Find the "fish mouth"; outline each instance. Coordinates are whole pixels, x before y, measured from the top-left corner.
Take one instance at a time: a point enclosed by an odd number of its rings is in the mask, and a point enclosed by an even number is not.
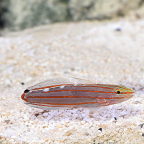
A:
[[[123,92],[120,94],[133,94],[135,92],[131,91],[129,92]]]

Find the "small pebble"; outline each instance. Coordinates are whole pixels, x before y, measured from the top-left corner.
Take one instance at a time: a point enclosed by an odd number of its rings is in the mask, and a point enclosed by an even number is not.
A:
[[[117,28],[114,30],[118,31],[122,31],[121,28]]]
[[[97,129],[100,130],[102,133],[102,128]]]
[[[11,120],[6,120],[4,121],[8,124],[10,121]]]
[[[23,85],[26,83],[22,82],[20,83]]]
[[[144,123],[143,123],[139,125],[141,128],[143,127]]]

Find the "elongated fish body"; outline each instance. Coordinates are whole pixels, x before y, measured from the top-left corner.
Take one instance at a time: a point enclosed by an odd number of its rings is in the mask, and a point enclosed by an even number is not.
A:
[[[65,108],[90,108],[95,107],[106,106],[119,103],[124,101],[127,100],[132,97],[134,92],[129,88],[127,88],[123,86],[116,85],[102,84],[98,84],[82,82],[73,83],[73,82],[66,79],[61,78],[59,79],[50,79],[27,88],[24,92],[21,97],[26,103],[27,104],[34,107],[43,109],[48,110],[52,109]]]

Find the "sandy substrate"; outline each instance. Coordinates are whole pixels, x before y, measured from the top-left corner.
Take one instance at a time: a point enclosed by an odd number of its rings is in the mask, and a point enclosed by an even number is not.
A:
[[[72,144],[99,144],[97,143],[106,144],[144,144],[144,129],[143,125],[144,121],[144,91],[137,90],[144,86],[144,20],[135,21],[121,20],[116,22],[106,23],[86,22],[62,24],[58,24],[40,27],[13,34],[0,38],[0,143],[25,143],[38,144],[42,143],[49,144]],[[134,89],[135,91],[134,97],[129,100],[119,104],[93,109],[65,109],[45,111],[25,105],[21,99],[21,95],[26,88],[31,85],[46,79],[56,77],[54,76],[65,77],[73,77],[93,80],[97,83],[114,84],[123,85]],[[117,27],[121,29],[121,31],[116,31]]]

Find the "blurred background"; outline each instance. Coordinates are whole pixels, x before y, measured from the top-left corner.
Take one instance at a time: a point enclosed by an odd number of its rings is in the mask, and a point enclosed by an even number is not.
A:
[[[2,29],[6,29],[10,31],[16,31],[41,25],[45,25],[58,22],[80,21],[88,20],[92,21],[93,20],[97,20],[101,21],[106,20],[110,20],[121,17],[133,15],[135,17],[140,18],[144,18],[144,0],[108,0],[110,1],[104,0],[42,0],[38,1],[34,0],[27,1],[19,0],[0,0],[0,28]]]

